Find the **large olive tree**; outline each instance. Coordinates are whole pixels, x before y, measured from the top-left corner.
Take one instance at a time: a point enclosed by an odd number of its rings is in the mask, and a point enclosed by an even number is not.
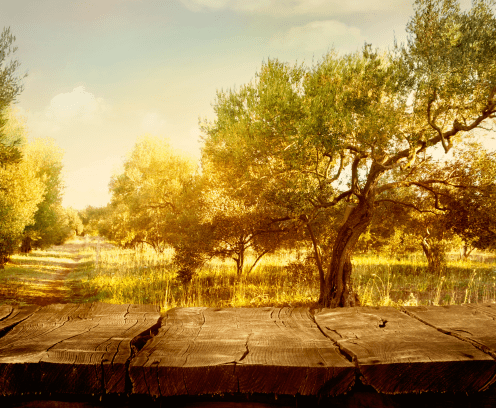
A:
[[[320,210],[335,206],[343,206],[343,216],[337,233],[328,267],[321,279],[320,303],[327,307],[355,305],[357,299],[350,288],[351,264],[350,257],[358,239],[370,223],[378,202],[394,189],[414,186],[431,193],[436,204],[432,186],[454,184],[449,175],[441,178],[431,177],[423,168],[436,145],[448,152],[456,143],[456,139],[468,137],[473,130],[492,123],[496,115],[496,21],[492,1],[475,1],[470,11],[462,11],[456,1],[416,0],[414,14],[407,26],[408,44],[395,46],[392,52],[379,52],[366,45],[362,52],[341,56],[332,51],[312,67],[293,66],[273,60],[264,63],[255,80],[237,90],[219,92],[215,104],[216,120],[203,124],[205,143],[204,153],[225,176],[224,181],[234,191],[248,188],[258,194],[261,199],[284,208],[289,216],[310,222]]]

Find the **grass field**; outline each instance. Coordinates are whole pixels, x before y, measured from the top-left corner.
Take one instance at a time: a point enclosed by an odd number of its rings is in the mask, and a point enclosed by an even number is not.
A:
[[[83,246],[81,242],[77,241],[45,250],[35,250],[28,254],[17,254],[12,256],[10,261],[4,269],[0,269],[0,304],[43,304],[66,302],[78,302],[83,300],[77,290],[81,284],[80,276],[82,271],[91,270],[94,265],[92,253],[83,256],[78,253]]]
[[[163,311],[177,306],[244,307],[269,306],[313,306],[318,297],[317,276],[309,273],[308,269],[286,266],[295,259],[295,255],[286,253],[266,256],[249,276],[237,281],[234,262],[230,261],[211,260],[188,286],[183,286],[176,279],[176,271],[171,262],[171,251],[157,256],[152,250],[139,251],[93,246],[85,247],[84,256],[92,255],[96,261],[94,267],[81,272],[79,279],[82,291],[87,299],[115,303],[150,303],[159,305]],[[465,261],[452,261],[441,276],[434,276],[428,272],[426,260],[419,254],[404,260],[390,259],[374,256],[356,256],[353,260],[354,269],[353,284],[360,297],[363,305],[380,306],[425,305],[443,305],[484,302],[496,302],[496,263]]]
[[[158,255],[152,250],[137,251],[119,249],[101,242],[80,239],[46,251],[34,251],[28,255],[15,255],[4,270],[0,270],[0,303],[12,303],[21,304],[59,302],[84,302],[99,301],[113,303],[156,304],[164,311],[174,307],[202,306],[219,307],[298,306],[314,306],[318,296],[318,282],[314,269],[297,265],[295,254],[283,253],[266,256],[249,276],[237,281],[234,262],[213,259],[197,274],[189,285],[183,286],[176,278],[176,271],[171,262],[172,251]],[[442,276],[434,276],[428,272],[425,257],[413,255],[403,260],[368,255],[354,257],[353,285],[359,296],[363,305],[380,306],[425,305],[442,305],[483,302],[496,302],[496,262],[451,261]]]

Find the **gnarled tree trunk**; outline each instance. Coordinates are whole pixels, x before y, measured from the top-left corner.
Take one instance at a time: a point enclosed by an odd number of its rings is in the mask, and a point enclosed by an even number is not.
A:
[[[354,207],[346,220],[339,230],[334,246],[328,273],[326,277],[324,292],[320,295],[319,303],[325,307],[346,307],[359,305],[359,300],[357,294],[352,291],[350,281],[352,269],[351,259],[351,255],[356,244],[361,234],[366,230],[372,219],[375,198],[373,193],[360,197],[358,204]]]
[[[444,246],[440,243],[435,241],[431,242],[431,240],[427,237],[431,234],[427,230],[427,236],[425,236],[421,242],[421,245],[428,262],[428,268],[430,272],[440,276],[446,266],[446,259],[445,250]]]

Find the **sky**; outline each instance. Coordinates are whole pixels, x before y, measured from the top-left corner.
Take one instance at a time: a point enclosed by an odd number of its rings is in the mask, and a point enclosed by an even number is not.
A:
[[[104,207],[109,201],[108,183],[140,136],[147,133],[167,137],[173,147],[199,158],[201,145],[198,119],[214,120],[213,104],[218,90],[235,88],[252,80],[263,62],[273,58],[287,62],[311,65],[333,47],[340,53],[353,52],[362,48],[365,42],[384,49],[392,46],[395,38],[400,42],[406,39],[405,26],[413,12],[413,0],[86,0],[8,0],[2,3],[0,14],[0,28],[10,27],[18,49],[15,56],[21,63],[20,72],[29,74],[23,81],[24,90],[17,100],[16,108],[25,120],[30,138],[52,138],[64,151],[65,193],[62,205],[82,209],[89,205]],[[471,0],[462,0],[461,7],[468,7]]]

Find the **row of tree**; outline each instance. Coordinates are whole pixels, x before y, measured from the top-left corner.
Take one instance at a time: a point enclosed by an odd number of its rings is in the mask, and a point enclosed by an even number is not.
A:
[[[203,157],[204,166],[201,171],[192,160],[174,151],[166,139],[144,135],[124,162],[124,172],[113,177],[110,186],[113,201],[106,207],[100,208],[89,207],[79,214],[84,224],[83,234],[99,234],[124,247],[152,246],[158,253],[171,246],[176,250],[176,260],[183,280],[188,281],[196,270],[207,260],[213,257],[230,258],[235,262],[238,276],[249,273],[263,255],[278,249],[289,248],[309,248],[314,267],[324,277],[338,231],[357,204],[349,200],[330,208],[292,212],[268,202],[261,203],[261,194],[251,189],[245,189],[242,197],[233,195],[231,191],[221,187],[223,180],[214,178],[222,175],[235,184],[228,174],[216,172],[207,165],[208,157]],[[395,256],[423,250],[434,273],[440,273],[446,261],[445,255],[448,250],[461,247],[465,257],[475,248],[486,250],[496,250],[496,157],[475,143],[461,146],[449,162],[424,163],[425,177],[437,177],[436,180],[458,180],[456,186],[439,182],[440,186],[431,190],[419,187],[399,188],[380,199],[372,220],[358,241],[356,249],[362,253],[372,251]],[[255,262],[246,266],[245,257],[247,250],[255,254]],[[286,197],[283,201],[288,206],[293,206]]]
[[[123,245],[149,244],[159,251],[168,245],[174,246],[181,277],[186,281],[211,256],[230,257],[236,262],[238,273],[244,273],[246,249],[252,249],[257,260],[266,253],[287,246],[308,245],[320,280],[320,303],[327,307],[356,305],[358,299],[351,289],[351,254],[361,248],[391,247],[406,250],[414,243],[423,249],[434,272],[442,266],[444,251],[455,236],[468,248],[494,249],[496,245],[495,204],[496,157],[472,142],[472,137],[478,129],[493,130],[496,113],[496,23],[493,1],[475,0],[470,10],[462,11],[455,0],[415,0],[415,13],[407,25],[408,42],[381,53],[366,44],[361,52],[343,55],[331,51],[312,66],[286,64],[274,59],[264,63],[253,81],[235,90],[219,91],[214,105],[216,120],[201,122],[204,144],[200,167],[177,155],[160,139],[142,138],[126,160],[123,173],[111,180],[112,202],[107,208],[86,210],[102,234]],[[454,155],[444,160],[438,158],[440,151]]]
[[[20,63],[15,59],[7,60],[17,50],[13,45],[15,37],[5,28],[0,37],[0,269],[4,265],[12,254],[19,251],[28,252],[35,248],[42,248],[61,243],[80,228],[82,224],[75,210],[62,208],[62,152],[52,141],[38,139],[28,143],[25,129],[12,106],[16,98],[22,90],[21,77],[15,75]]]

